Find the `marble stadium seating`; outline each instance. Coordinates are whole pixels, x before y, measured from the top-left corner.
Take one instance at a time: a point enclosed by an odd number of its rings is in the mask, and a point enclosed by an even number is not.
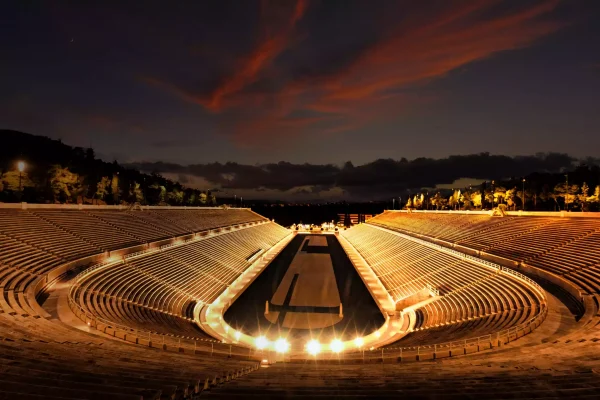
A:
[[[257,361],[213,352],[182,352],[170,341],[168,346],[160,342],[141,346],[82,331],[59,321],[56,315],[49,314],[38,305],[32,287],[38,281],[44,281],[58,266],[87,257],[102,256],[111,250],[129,248],[180,236],[221,228],[259,222],[264,224],[187,244],[198,248],[217,238],[221,241],[214,246],[223,245],[226,241],[253,240],[252,245],[267,246],[283,233],[284,229],[247,210],[193,209],[127,211],[90,209],[70,210],[35,208],[27,210],[9,208],[0,210],[0,383],[0,399],[131,399],[188,398],[206,388],[246,374],[257,367]],[[160,308],[154,309],[108,295],[82,291],[82,295],[90,295],[88,306],[105,317],[134,328],[144,328],[169,337],[208,338],[180,311],[172,314]],[[199,282],[221,268],[227,269],[223,260],[209,258],[211,262],[187,266],[189,270],[197,269]],[[175,246],[159,253],[155,269],[159,267],[159,260],[185,264],[181,248]],[[122,269],[140,271],[149,267],[139,259],[133,259]],[[218,278],[222,285],[243,267],[245,263],[239,262],[230,273]],[[204,293],[210,300],[210,293],[187,287],[181,290],[189,297]],[[247,253],[239,250],[228,257],[240,259]],[[142,282],[143,274],[138,272],[134,282]],[[238,236],[234,239],[225,239],[226,235]],[[159,281],[151,280],[153,286],[159,285]]]
[[[600,394],[600,316],[597,302],[600,285],[600,219],[548,217],[496,217],[458,213],[385,213],[364,224],[340,233],[358,250],[395,301],[402,300],[427,286],[435,291],[435,298],[412,310],[414,316],[412,333],[382,348],[342,354],[336,359],[278,363],[259,367],[260,359],[212,339],[192,322],[194,306],[210,302],[251,264],[254,256],[276,243],[290,232],[248,210],[190,209],[185,208],[128,210],[89,207],[64,209],[41,207],[0,209],[0,399],[109,399],[288,398],[511,398],[597,398]],[[534,279],[546,289],[545,297],[511,271],[491,269],[460,252],[467,249],[482,256],[489,253],[518,271],[535,268],[554,275],[558,280]],[[45,306],[59,299],[43,289],[49,283],[71,295],[70,307],[83,310],[69,325],[61,320],[57,308]],[[463,341],[487,335],[490,339],[458,353],[441,345],[453,341]],[[515,329],[533,318],[541,323],[521,337]],[[584,299],[559,290],[562,281],[579,288]],[[505,340],[492,341],[495,332],[515,332]],[[189,348],[179,344],[184,340],[203,344]],[[580,302],[581,313],[566,301]]]

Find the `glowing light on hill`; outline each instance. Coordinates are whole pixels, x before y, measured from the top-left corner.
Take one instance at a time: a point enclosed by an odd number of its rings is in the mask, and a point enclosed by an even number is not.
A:
[[[255,347],[260,350],[262,350],[266,348],[269,344],[268,340],[263,336],[261,336],[255,339]]]
[[[355,346],[359,348],[363,346],[364,342],[363,338],[359,337],[358,337],[354,339],[354,342]]]
[[[337,353],[339,353],[344,350],[344,345],[342,341],[338,339],[334,339],[330,344],[330,348],[332,352]]]
[[[275,342],[275,350],[279,353],[286,353],[289,349],[290,345],[288,341],[282,337]]]
[[[306,349],[308,353],[314,356],[320,353],[321,351],[321,345],[318,340],[313,339],[308,342],[306,346]]]

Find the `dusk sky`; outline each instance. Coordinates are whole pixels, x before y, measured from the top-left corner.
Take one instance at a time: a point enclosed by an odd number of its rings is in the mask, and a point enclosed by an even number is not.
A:
[[[61,139],[68,144],[95,148],[102,157],[126,162],[163,161],[183,164],[232,161],[249,164],[288,161],[294,163],[365,163],[380,158],[446,157],[450,154],[485,153],[512,155],[559,151],[578,157],[597,156],[600,140],[600,1],[447,1],[332,1],[143,1],[10,1],[1,2],[0,127]]]

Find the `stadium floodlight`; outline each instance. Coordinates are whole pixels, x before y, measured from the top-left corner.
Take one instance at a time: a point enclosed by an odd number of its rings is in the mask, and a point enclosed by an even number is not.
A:
[[[380,338],[381,334],[378,330],[377,332],[376,330],[375,335],[377,338]]]
[[[344,350],[344,345],[342,341],[338,339],[334,339],[330,344],[330,350],[335,353],[339,353]]]
[[[318,340],[312,339],[307,343],[306,348],[307,352],[311,355],[315,356],[320,353],[321,349],[321,345]]]
[[[275,350],[279,353],[285,353],[289,350],[290,346],[289,342],[285,339],[283,338],[279,338],[275,343]]]
[[[262,350],[266,348],[269,344],[269,343],[266,337],[264,336],[260,336],[255,339],[255,346],[258,350]]]
[[[357,337],[354,339],[354,343],[356,347],[361,348],[363,346],[364,342],[363,338],[361,337]]]
[[[236,341],[239,341],[241,336],[241,333],[239,331],[235,331],[235,334],[234,334]]]

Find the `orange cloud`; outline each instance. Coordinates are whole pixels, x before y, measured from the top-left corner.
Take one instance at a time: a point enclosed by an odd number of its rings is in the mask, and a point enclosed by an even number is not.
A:
[[[263,70],[270,65],[279,54],[286,49],[296,23],[300,20],[306,11],[307,3],[305,0],[298,0],[296,3],[288,23],[283,26],[280,30],[273,32],[265,32],[252,54],[241,62],[235,73],[227,78],[212,94],[206,106],[209,110],[218,111],[221,109],[224,98],[238,92],[248,85],[256,81]],[[269,7],[269,2],[263,2],[263,8]]]
[[[328,99],[338,99],[361,100],[382,91],[403,87],[431,78],[442,76],[458,67],[489,56],[500,51],[513,49],[527,45],[534,40],[558,29],[560,25],[556,23],[535,21],[536,18],[552,10],[557,5],[558,1],[547,1],[534,7],[488,21],[477,21],[468,18],[477,11],[481,11],[481,7],[472,6],[435,20],[412,32],[400,32],[379,43],[370,49],[350,67],[331,79],[326,85],[329,90]]]
[[[387,102],[382,101],[390,91],[397,92],[416,85],[422,85],[469,63],[486,58],[495,53],[528,45],[537,39],[558,29],[561,25],[555,22],[538,21],[539,17],[555,8],[558,1],[547,1],[511,14],[484,21],[477,21],[474,17],[486,10],[491,3],[485,2],[465,4],[463,8],[444,13],[438,17],[422,23],[414,29],[400,29],[367,50],[348,67],[328,77],[322,84],[325,93],[306,107],[317,112],[347,115],[349,121],[355,121],[333,131],[342,131],[357,126],[363,126],[371,120],[384,116],[389,109],[380,107]]]
[[[327,73],[319,70],[318,65],[310,70],[312,75],[294,75],[288,66],[277,65],[278,57],[290,47],[296,36],[295,28],[306,12],[307,1],[295,1],[293,10],[280,2],[263,1],[261,18],[263,22],[261,34],[252,52],[235,66],[235,72],[225,78],[219,86],[207,94],[196,94],[179,86],[146,77],[146,82],[171,93],[190,103],[197,104],[215,113],[222,131],[232,136],[238,144],[258,143],[258,138],[267,143],[308,131],[327,133],[334,133],[357,129],[377,120],[395,118],[416,103],[432,100],[418,94],[418,89],[443,76],[470,63],[487,58],[500,52],[528,46],[535,41],[559,29],[563,24],[543,18],[557,7],[559,0],[545,0],[517,3],[517,7],[508,9],[504,3],[494,0],[484,0],[469,2],[440,2],[444,9],[417,13],[408,18],[398,18],[398,24],[391,28],[383,26],[377,40],[358,51],[336,69],[326,68]]]

